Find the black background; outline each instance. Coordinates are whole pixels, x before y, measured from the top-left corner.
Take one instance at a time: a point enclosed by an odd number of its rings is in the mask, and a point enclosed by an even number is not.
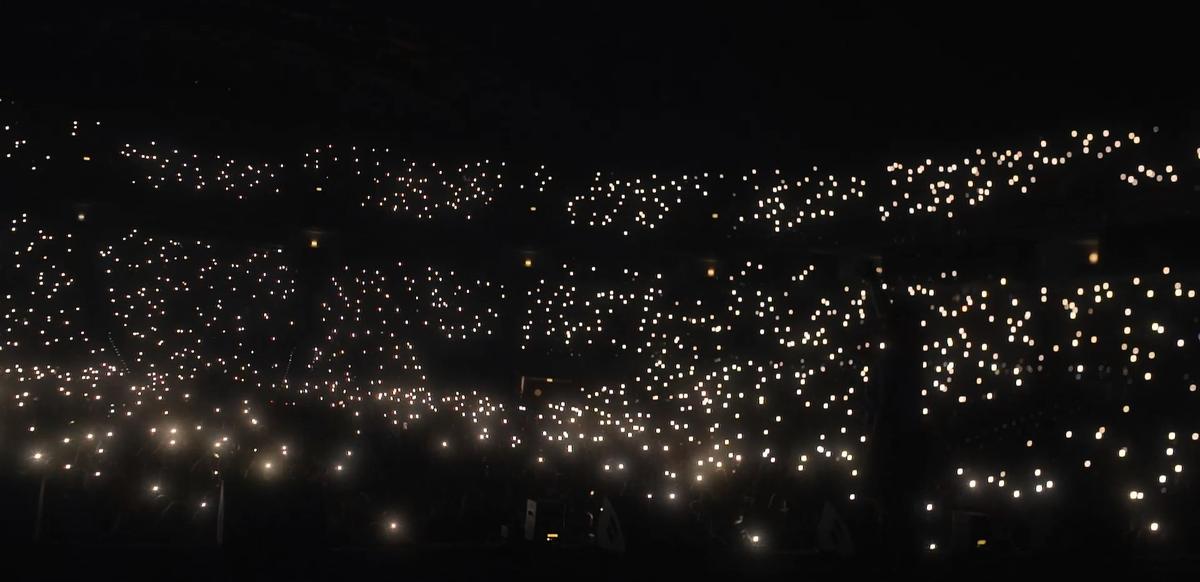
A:
[[[214,2],[181,1],[119,7],[106,3],[46,4],[5,11],[1,92],[26,101],[91,113],[155,133],[229,149],[277,149],[288,144],[371,138],[429,157],[491,157],[552,162],[589,171],[604,167],[632,171],[754,163],[876,164],[895,155],[930,155],[945,148],[984,146],[1031,132],[1128,121],[1177,125],[1192,123],[1197,95],[1191,64],[1195,52],[1189,20],[1179,7],[1164,4],[978,2],[909,6],[905,3],[562,3],[255,2],[226,0]]]

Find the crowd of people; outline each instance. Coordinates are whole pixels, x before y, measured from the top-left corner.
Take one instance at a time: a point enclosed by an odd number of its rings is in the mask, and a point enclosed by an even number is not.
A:
[[[244,163],[226,157],[122,145],[106,152],[98,124],[70,124],[58,141],[24,137],[22,124],[8,121],[0,175],[26,175],[50,164],[113,162],[110,172],[129,172],[128,187],[213,193],[215,204],[267,196],[267,204],[285,204],[294,189],[353,198],[366,210],[424,222],[481,216],[510,196],[540,220],[584,232],[644,232],[682,227],[670,217],[681,210],[730,232],[759,225],[763,239],[716,256],[680,261],[651,249],[642,257],[544,259],[527,251],[502,265],[464,266],[410,249],[399,259],[333,255],[319,264],[319,240],[267,245],[91,227],[87,213],[15,212],[7,223],[0,266],[0,379],[6,480],[50,482],[57,491],[97,491],[90,513],[127,516],[104,527],[142,533],[212,531],[228,487],[268,505],[297,497],[263,498],[268,488],[321,489],[324,528],[352,540],[474,537],[445,530],[451,489],[481,529],[520,523],[509,515],[519,500],[545,495],[617,498],[626,515],[690,515],[716,538],[760,547],[819,546],[816,531],[846,522],[858,539],[887,538],[880,523],[903,513],[915,524],[906,541],[932,552],[1033,530],[1041,541],[1063,533],[1044,517],[1030,518],[1029,506],[1052,517],[1103,505],[1136,538],[1183,538],[1197,448],[1195,272],[1172,264],[1119,274],[1046,278],[883,268],[887,258],[803,257],[773,247],[816,222],[838,224],[877,205],[879,220],[895,223],[934,214],[957,220],[995,197],[1022,199],[1036,213],[1045,176],[1128,154],[1147,138],[1135,132],[1073,132],[1063,146],[984,152],[950,163],[890,164],[873,180],[813,172],[785,177],[778,171],[619,178],[597,173],[580,193],[536,164],[527,171],[494,161],[444,165],[413,161],[376,148],[315,147],[294,163]],[[1179,165],[1143,163],[1119,180],[1182,186]],[[957,520],[968,514],[989,516],[990,534],[963,534]],[[460,373],[471,361],[500,374],[469,379]],[[443,487],[408,470],[411,465],[458,484]],[[439,499],[425,507],[394,492]],[[895,449],[897,438],[922,446]],[[1080,263],[1100,263],[1095,251]]]

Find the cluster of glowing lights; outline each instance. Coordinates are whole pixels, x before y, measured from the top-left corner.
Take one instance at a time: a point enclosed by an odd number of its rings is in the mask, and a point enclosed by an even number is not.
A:
[[[202,472],[204,487],[182,487],[169,471],[145,475],[137,490],[162,499],[189,492],[196,507],[207,508],[227,473],[281,481],[306,462],[349,482],[361,461],[353,452],[373,422],[403,433],[421,425],[432,429],[431,455],[458,455],[471,446],[506,449],[536,468],[585,464],[591,478],[637,484],[638,494],[667,504],[777,466],[792,484],[821,480],[849,504],[859,499],[872,434],[867,402],[885,346],[876,304],[911,301],[919,310],[919,417],[958,439],[973,456],[955,459],[928,488],[949,493],[913,506],[924,514],[985,499],[1008,507],[1069,494],[1082,478],[1095,480],[1150,533],[1163,534],[1198,451],[1196,346],[1200,341],[1196,281],[1168,266],[1129,276],[1034,282],[1001,276],[962,283],[954,269],[919,282],[870,278],[850,283],[812,264],[778,264],[768,256],[710,261],[688,278],[643,267],[520,259],[518,288],[469,269],[395,261],[336,266],[314,290],[313,306],[302,304],[293,249],[232,247],[134,232],[85,246],[70,226],[41,224],[23,213],[8,222],[0,255],[0,371],[7,425],[38,469],[105,480],[137,454],[153,454]],[[718,225],[784,234],[839,217],[868,197],[865,179],[817,173],[787,178],[780,171],[620,178],[597,173],[586,192],[566,199],[566,224],[621,232],[661,231],[685,209]],[[424,220],[473,215],[496,203],[500,190],[524,191],[537,207],[563,208],[544,165],[506,187],[507,165],[488,161],[445,166],[394,157],[388,149],[326,146],[309,150],[296,165],[314,178],[315,190],[350,188],[361,206]],[[950,219],[998,194],[1020,200],[1070,166],[1115,158],[1141,146],[1145,136],[1100,130],[1020,149],[978,151],[957,161],[889,164],[876,199],[880,221],[925,214]],[[591,376],[511,397],[472,386],[443,385],[427,371],[433,338],[463,343],[491,341],[509,331],[529,358],[600,364]],[[161,148],[118,148],[116,152],[139,168],[135,183],[228,193],[242,200],[257,191],[279,192],[284,164],[249,163]],[[98,152],[43,153],[15,121],[2,123],[4,159],[32,171],[62,159],[90,161]],[[339,438],[318,444],[276,428],[299,407],[313,407],[341,421]],[[1136,163],[1116,177],[1129,186],[1180,183],[1176,165]],[[57,130],[68,145],[96,126],[74,122]],[[401,519],[382,511],[384,534],[404,530]],[[1052,393],[1073,405],[1042,406]],[[1099,250],[1090,250],[1085,262],[1099,265]],[[1001,428],[978,421],[1003,416]]]
[[[971,459],[963,459],[946,473],[957,484],[950,491],[968,492],[967,502],[980,503],[980,496],[995,493],[1012,503],[1023,503],[1027,496],[1062,495],[1056,481],[1077,481],[1080,475],[1111,485],[1112,498],[1129,500],[1131,517],[1146,520],[1169,511],[1182,494],[1181,484],[1189,459],[1197,455],[1196,386],[1194,347],[1200,339],[1196,282],[1168,266],[1149,273],[1121,278],[1094,277],[1050,285],[998,277],[989,284],[957,282],[954,272],[907,288],[908,299],[922,306],[921,415],[946,434],[958,434],[976,450]],[[1034,405],[1052,392],[1071,405],[1062,408]],[[995,432],[977,420],[990,417],[1004,419],[1004,429]],[[1017,417],[1002,410],[1025,410]]]
[[[487,160],[451,165],[440,165],[436,162],[420,162],[396,156],[387,148],[351,146],[347,148],[328,145],[306,152],[301,166],[317,175],[318,185],[333,182],[341,184],[351,183],[365,192],[361,205],[422,219],[430,219],[451,215],[461,215],[470,220],[473,212],[493,204],[498,191],[505,189],[505,163]],[[317,191],[323,191],[323,186],[317,186]]]
[[[220,155],[189,154],[174,148],[168,149],[151,140],[148,146],[138,147],[126,144],[118,151],[122,157],[135,163],[143,174],[135,177],[131,180],[133,184],[143,183],[158,191],[165,186],[173,186],[200,193],[215,191],[234,196],[238,200],[244,200],[258,192],[280,193],[277,173],[283,173],[284,165],[267,162],[246,163]]]
[[[981,148],[960,159],[936,161],[930,158],[914,163],[894,162],[886,166],[887,185],[878,206],[878,215],[881,221],[912,215],[933,215],[953,219],[967,209],[981,204],[992,197],[1011,198],[1037,194],[1042,183],[1064,174],[1066,169],[1089,161],[1098,163],[1119,157],[1128,150],[1141,148],[1145,137],[1132,131],[1123,134],[1105,129],[1094,132],[1072,130],[1067,138],[1053,140],[1041,139],[1036,144],[1021,148],[985,151]],[[1173,184],[1179,181],[1173,165],[1157,170],[1140,163],[1136,172],[1122,171],[1119,175],[1120,180],[1135,186],[1141,181]],[[1156,126],[1151,133],[1159,133]]]
[[[618,178],[597,171],[587,192],[572,196],[566,203],[569,224],[591,228],[620,230],[621,236],[629,236],[634,232],[661,229],[672,215],[686,209],[693,220],[707,221],[733,231],[745,226],[765,226],[768,233],[792,232],[813,221],[833,219],[846,205],[865,198],[866,181],[857,177],[842,179],[832,175],[821,175],[814,166],[811,174],[790,178],[779,169],[761,172],[754,168],[743,174],[704,172],[671,177],[652,174],[646,177]]]

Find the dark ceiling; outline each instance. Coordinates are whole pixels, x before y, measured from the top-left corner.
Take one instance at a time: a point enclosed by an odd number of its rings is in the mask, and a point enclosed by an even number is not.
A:
[[[553,161],[590,170],[599,167],[659,169],[715,164],[807,162],[873,164],[900,152],[918,156],[943,147],[1003,143],[1005,138],[1077,123],[1190,123],[1198,92],[1188,66],[1193,50],[1186,17],[1141,3],[1117,9],[1093,3],[1069,7],[1014,3],[962,4],[914,9],[854,2],[814,6],[798,3],[653,6],[610,3],[533,3],[516,7],[482,3],[225,2],[170,2],[123,10],[106,3],[30,8],[4,20],[2,93],[18,98],[112,119],[152,136],[166,133],[213,147],[265,149],[349,138],[379,140],[426,156],[486,156]]]

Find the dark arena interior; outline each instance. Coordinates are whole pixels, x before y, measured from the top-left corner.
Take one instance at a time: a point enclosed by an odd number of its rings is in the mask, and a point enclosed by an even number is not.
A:
[[[0,32],[0,580],[834,580],[1191,579],[1200,574],[1200,222],[1200,137],[1194,24],[1178,5],[1001,3],[918,6],[867,3],[629,4],[188,0],[120,6],[108,3],[4,5]]]

